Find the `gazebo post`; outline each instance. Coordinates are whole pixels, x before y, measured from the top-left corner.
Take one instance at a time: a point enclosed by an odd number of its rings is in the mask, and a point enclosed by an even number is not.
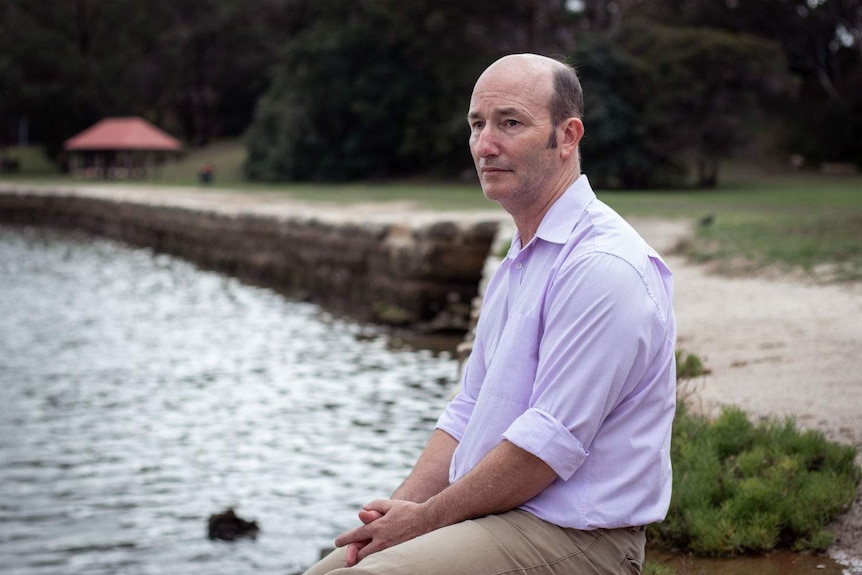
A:
[[[145,167],[144,167],[146,179],[151,179],[152,177],[153,168],[154,160],[153,161],[154,152],[148,150],[145,155]]]

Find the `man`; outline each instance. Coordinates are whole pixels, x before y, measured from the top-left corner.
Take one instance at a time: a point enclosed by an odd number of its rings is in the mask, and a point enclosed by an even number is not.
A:
[[[500,203],[514,219],[517,231],[509,253],[487,287],[472,353],[463,377],[461,390],[445,409],[430,440],[409,476],[390,498],[370,502],[358,513],[363,525],[336,538],[338,549],[306,574],[513,574],[639,573],[643,562],[646,524],[664,519],[669,504],[671,485],[669,442],[675,402],[674,326],[671,274],[655,252],[614,212],[597,200],[580,168],[579,145],[583,134],[581,86],[573,69],[564,64],[538,55],[511,55],[494,62],[477,80],[469,106],[470,146],[485,196]]]

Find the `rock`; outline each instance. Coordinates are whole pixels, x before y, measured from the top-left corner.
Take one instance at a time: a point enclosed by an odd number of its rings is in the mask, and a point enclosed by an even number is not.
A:
[[[259,531],[259,527],[255,521],[247,521],[237,516],[233,509],[228,509],[222,513],[210,515],[208,522],[208,537],[213,540],[219,540],[232,541],[241,538],[255,538]]]

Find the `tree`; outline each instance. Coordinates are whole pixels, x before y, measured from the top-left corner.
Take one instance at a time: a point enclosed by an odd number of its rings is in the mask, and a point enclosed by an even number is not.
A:
[[[421,60],[413,57],[411,39],[422,37],[421,22],[410,21],[397,11],[387,10],[384,2],[355,3],[334,1],[319,3],[313,23],[285,45],[269,91],[261,100],[247,139],[249,147],[248,175],[255,179],[313,179],[342,180],[363,177],[381,177],[427,167],[412,148],[408,132],[402,139],[402,130],[411,123],[420,123],[435,104],[434,99],[439,87]],[[445,129],[447,124],[427,124],[427,141],[434,141],[434,130]]]
[[[717,2],[713,0],[650,0],[639,5],[639,10],[654,21],[683,26],[703,26],[749,34],[774,41],[781,46],[790,70],[800,81],[799,89],[793,97],[787,99],[783,107],[791,147],[814,161],[854,161],[862,164],[862,0],[753,0]]]
[[[108,73],[117,67],[117,37],[105,33],[119,18],[128,2],[118,0],[96,14],[86,0],[55,4],[46,2],[28,2],[21,0],[6,0],[2,6],[3,13],[0,19],[0,35],[5,41],[3,55],[5,74],[10,80],[4,87],[4,121],[9,125],[26,118],[33,133],[47,144],[52,155],[58,150],[63,139],[80,126],[81,118],[94,119],[98,109],[112,109],[116,101],[122,98],[123,85],[99,81],[98,73]],[[94,65],[98,59],[102,65]]]
[[[632,57],[606,36],[590,33],[584,35],[570,58],[578,71],[584,94],[584,112],[585,134],[581,144],[582,168],[594,185],[601,187],[643,188],[648,186],[654,173],[660,170],[660,160],[650,153],[645,124],[642,112],[647,98],[642,80],[648,73],[638,59]]]
[[[261,0],[252,4],[239,0],[178,0],[168,3],[151,0],[132,0],[51,2],[44,0],[1,0],[0,7],[0,136],[9,141],[20,119],[28,119],[32,140],[43,143],[50,158],[56,158],[64,140],[107,115],[141,115],[194,144],[203,144],[217,136],[239,134],[251,119],[254,103],[266,87],[266,72],[284,36],[303,23],[303,7],[310,0]]]
[[[269,90],[261,99],[247,137],[249,156],[246,173],[254,179],[293,179],[338,180],[421,174],[458,174],[471,166],[466,144],[465,108],[475,78],[492,60],[504,54],[527,50],[563,54],[572,46],[572,36],[566,32],[575,18],[562,0],[484,0],[465,4],[456,0],[372,1],[325,0],[315,3],[311,25],[286,42],[278,60]]]
[[[630,56],[640,61],[641,94],[645,94],[642,112],[648,152],[657,166],[659,180],[679,181],[691,165],[695,167],[697,184],[701,187],[713,187],[717,184],[720,160],[728,158],[750,137],[752,125],[763,112],[765,103],[788,91],[790,83],[782,52],[776,44],[751,36],[701,28],[675,28],[639,25],[624,30],[620,37],[621,44]]]

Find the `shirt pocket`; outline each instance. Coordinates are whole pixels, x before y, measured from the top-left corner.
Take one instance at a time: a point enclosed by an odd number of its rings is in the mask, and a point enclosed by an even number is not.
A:
[[[486,377],[483,386],[483,391],[496,397],[528,405],[532,393],[537,371],[541,323],[538,317],[515,310],[509,317],[494,352],[487,361]]]

